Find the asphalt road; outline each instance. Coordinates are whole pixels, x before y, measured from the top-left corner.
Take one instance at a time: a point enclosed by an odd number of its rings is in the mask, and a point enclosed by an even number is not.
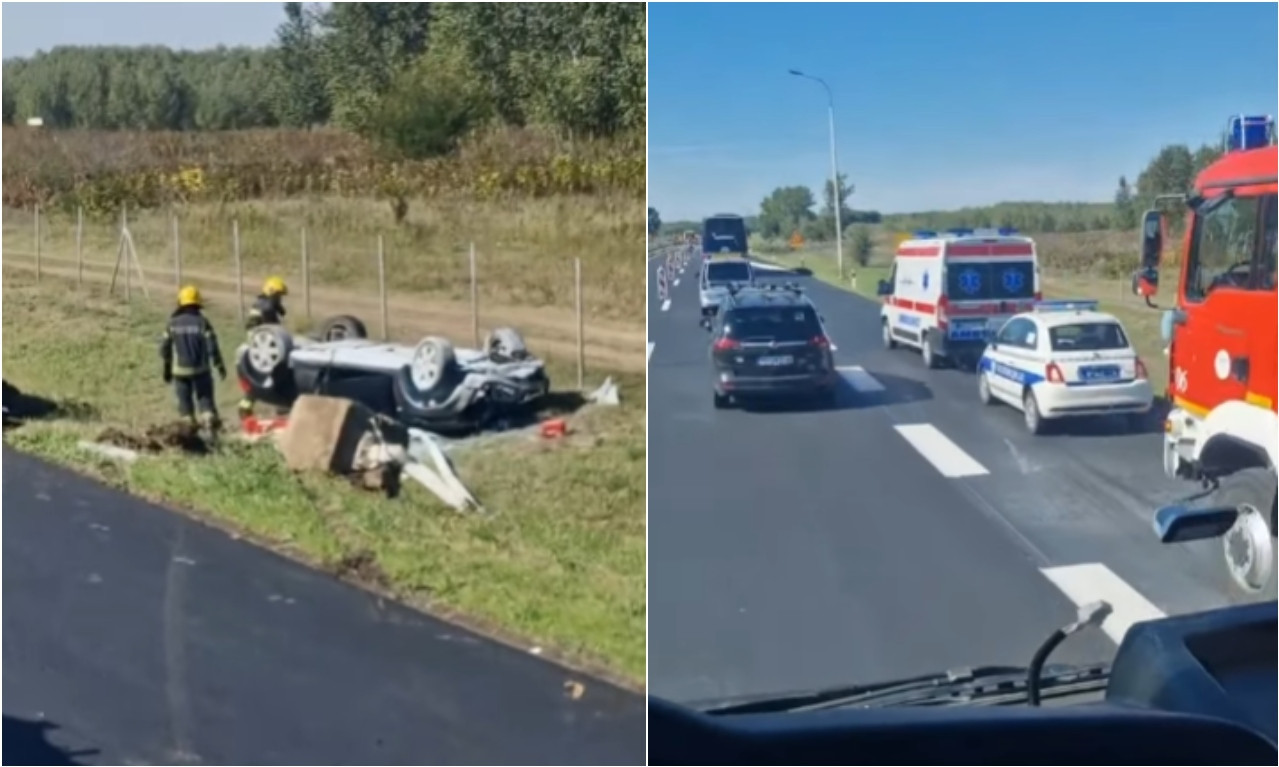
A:
[[[394,605],[222,533],[5,448],[3,455],[3,652],[4,762],[29,764],[642,764],[646,756],[644,699],[446,623]],[[581,682],[584,694],[571,696],[565,682]]]
[[[1032,438],[1014,409],[979,404],[974,376],[958,370],[926,370],[915,352],[881,348],[877,303],[793,273],[776,277],[802,283],[823,315],[845,383],[835,410],[713,410],[706,334],[698,325],[695,262],[670,285],[669,303],[650,290],[649,353],[649,692],[681,702],[860,681],[878,681],[965,665],[1025,663],[1052,630],[1074,619],[1077,605],[1105,598],[1115,609],[1101,629],[1073,637],[1054,654],[1054,660],[1107,660],[1127,627],[1137,620],[1221,606],[1228,598],[1217,543],[1165,548],[1152,537],[1151,510],[1189,491],[1161,474],[1158,433],[1128,434],[1103,421]]]

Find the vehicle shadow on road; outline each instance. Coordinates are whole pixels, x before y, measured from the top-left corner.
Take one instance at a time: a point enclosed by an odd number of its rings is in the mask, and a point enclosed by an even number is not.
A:
[[[45,721],[31,721],[8,715],[3,715],[3,763],[8,764],[37,765],[75,765],[86,764],[77,758],[95,755],[99,752],[95,749],[75,751],[65,749],[50,742],[47,736],[49,731],[58,729],[58,725]]]
[[[1052,423],[1049,434],[1073,437],[1107,437],[1127,435],[1160,434],[1164,433],[1164,421],[1171,407],[1167,399],[1161,396],[1155,398],[1151,410],[1136,423],[1122,416],[1100,416],[1059,420]]]
[[[841,379],[834,404],[820,404],[804,398],[745,400],[737,405],[738,409],[754,413],[807,412],[827,412],[863,410],[883,406],[906,404],[933,399],[931,388],[919,381],[887,373],[871,372],[872,377],[884,388],[876,391],[859,391],[849,380]]]
[[[97,408],[90,404],[71,400],[57,401],[23,392],[6,382],[3,385],[4,429],[20,425],[23,421],[56,418],[65,418],[73,420],[95,420],[98,416]]]

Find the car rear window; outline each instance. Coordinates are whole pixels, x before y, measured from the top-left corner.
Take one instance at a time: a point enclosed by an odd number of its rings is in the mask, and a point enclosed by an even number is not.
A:
[[[787,307],[742,307],[731,310],[726,314],[724,322],[727,336],[740,341],[759,340],[763,341],[772,340],[785,342],[810,340],[823,332],[814,310],[808,306],[791,306]]]
[[[1049,331],[1053,351],[1069,352],[1074,351],[1100,351],[1125,349],[1129,347],[1129,342],[1121,326],[1113,322],[1089,322],[1052,327]]]
[[[708,284],[722,284],[732,282],[748,282],[752,278],[749,264],[737,262],[708,263],[706,276]]]

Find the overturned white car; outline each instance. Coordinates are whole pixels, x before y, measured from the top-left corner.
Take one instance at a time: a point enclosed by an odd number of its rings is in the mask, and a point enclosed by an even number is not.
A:
[[[285,409],[301,394],[317,394],[349,398],[409,425],[435,431],[476,430],[523,411],[546,395],[550,386],[543,362],[529,354],[521,335],[512,328],[497,328],[489,334],[483,350],[457,348],[445,337],[425,336],[416,346],[369,340],[362,322],[348,315],[325,320],[317,338],[294,337],[280,325],[262,325],[250,331],[247,342],[238,350],[236,368],[242,390],[256,400]]]

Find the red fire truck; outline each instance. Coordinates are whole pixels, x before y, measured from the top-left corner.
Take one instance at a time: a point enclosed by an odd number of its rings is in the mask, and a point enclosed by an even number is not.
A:
[[[1277,155],[1273,118],[1241,116],[1229,120],[1225,155],[1198,174],[1192,193],[1177,196],[1189,208],[1173,305],[1165,310],[1161,325],[1170,360],[1167,392],[1171,407],[1165,423],[1164,466],[1167,475],[1198,482],[1202,489],[1182,503],[1156,511],[1155,527],[1162,540],[1172,542],[1222,537],[1225,561],[1239,598],[1276,598],[1276,467],[1279,463],[1279,417],[1276,413],[1279,337],[1279,307],[1276,290],[1276,227]],[[1133,291],[1151,305],[1158,288],[1159,263],[1167,233],[1165,217],[1157,208],[1143,214],[1141,267],[1133,277]]]

